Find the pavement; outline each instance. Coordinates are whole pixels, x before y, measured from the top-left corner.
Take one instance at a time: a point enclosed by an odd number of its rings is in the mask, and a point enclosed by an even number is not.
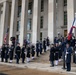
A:
[[[46,63],[42,64],[44,63],[39,63],[33,62],[22,64],[20,60],[20,64],[16,64],[15,62],[11,63],[0,62],[0,65],[5,65],[13,67],[24,68],[34,69],[42,71],[52,72],[65,74],[68,75],[76,75],[76,67],[72,67],[72,71],[71,72],[67,72],[67,71],[62,69],[62,66],[60,66],[50,67],[50,64]]]

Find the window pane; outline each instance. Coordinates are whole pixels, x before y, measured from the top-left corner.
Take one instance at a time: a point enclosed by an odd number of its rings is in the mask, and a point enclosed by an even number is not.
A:
[[[28,9],[28,13],[29,15],[32,14],[33,2],[34,1],[30,2],[29,1]]]
[[[42,32],[40,32],[40,41],[42,41]]]
[[[41,12],[45,11],[44,10],[44,0],[41,0]]]
[[[27,30],[31,30],[32,19],[29,19],[28,22],[27,26]]]
[[[64,11],[64,25],[67,25],[67,11]]]
[[[64,0],[64,6],[67,6],[67,0]]]
[[[17,31],[20,31],[20,21],[17,21]]]
[[[18,6],[18,17],[22,16],[21,15],[21,6]]]
[[[27,33],[27,40],[30,41],[31,41],[31,34],[29,33]]]
[[[43,19],[44,19],[42,15],[40,18],[40,28],[43,28]]]

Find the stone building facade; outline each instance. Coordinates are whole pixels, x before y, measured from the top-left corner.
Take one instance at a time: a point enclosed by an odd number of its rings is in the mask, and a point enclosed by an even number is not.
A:
[[[53,42],[54,37],[56,37],[59,32],[62,36],[67,36],[68,31],[69,32],[71,25],[72,27],[72,22],[73,22],[76,10],[76,5],[75,7],[76,0],[0,0],[0,47],[3,43],[3,39],[5,35],[8,28],[9,28],[8,41],[9,45],[11,43],[10,41],[10,37],[15,36],[19,41],[21,46],[22,46],[24,38],[26,37],[27,39],[33,43],[36,43],[37,40],[42,40],[48,36],[49,37],[51,42]],[[76,30],[74,30],[74,35],[76,35]]]

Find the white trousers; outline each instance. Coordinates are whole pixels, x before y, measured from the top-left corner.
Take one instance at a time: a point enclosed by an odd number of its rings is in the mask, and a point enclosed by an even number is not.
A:
[[[48,50],[46,51],[50,50],[50,48],[48,45],[46,50]]]
[[[27,63],[30,62],[30,58],[27,57],[26,59]]]
[[[58,60],[56,60],[55,63],[56,67],[58,64]]]

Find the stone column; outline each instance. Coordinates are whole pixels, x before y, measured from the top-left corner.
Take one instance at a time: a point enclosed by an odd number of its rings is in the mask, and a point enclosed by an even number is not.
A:
[[[35,44],[37,40],[37,32],[38,20],[38,8],[39,0],[34,0],[33,11],[33,18],[32,31],[32,43],[34,43]]]
[[[76,18],[76,0],[74,0],[74,4],[75,16]],[[75,29],[75,38],[76,36],[76,27]]]
[[[58,0],[57,3],[57,17],[56,22],[57,30],[56,34],[58,34],[59,31],[61,35],[63,35],[63,31],[61,27],[62,26],[64,25],[64,5],[62,4],[64,4],[63,0]]]
[[[51,43],[55,42],[54,41],[54,38],[56,34],[56,29],[55,31],[56,23],[56,10],[55,12],[56,8],[56,0],[48,0],[48,36],[50,39]]]
[[[69,34],[69,32],[71,27],[74,19],[74,0],[67,0],[67,17],[68,15],[67,19],[68,17],[68,21],[67,28]]]
[[[16,38],[16,32],[17,20],[18,7],[18,0],[12,0],[11,15],[10,25],[10,29],[9,40],[9,44],[11,44],[10,39],[10,37],[15,36]]]
[[[20,35],[19,40],[21,47],[23,45],[23,41],[25,36],[23,35],[27,35],[27,26],[28,14],[28,0],[22,0],[22,7],[21,16],[21,20],[20,31]]]
[[[0,33],[1,31],[1,4],[0,6]],[[0,40],[1,42],[1,38],[0,36]],[[1,36],[1,32],[0,34]],[[1,43],[0,45],[1,47]]]
[[[3,11],[2,16],[3,14],[2,18],[1,29],[1,34],[0,38],[1,36],[0,41],[0,45],[2,45],[3,44],[4,36],[6,33],[8,26],[9,22],[8,24],[9,20],[8,21],[9,16],[9,4],[6,0],[4,3],[3,1]]]

